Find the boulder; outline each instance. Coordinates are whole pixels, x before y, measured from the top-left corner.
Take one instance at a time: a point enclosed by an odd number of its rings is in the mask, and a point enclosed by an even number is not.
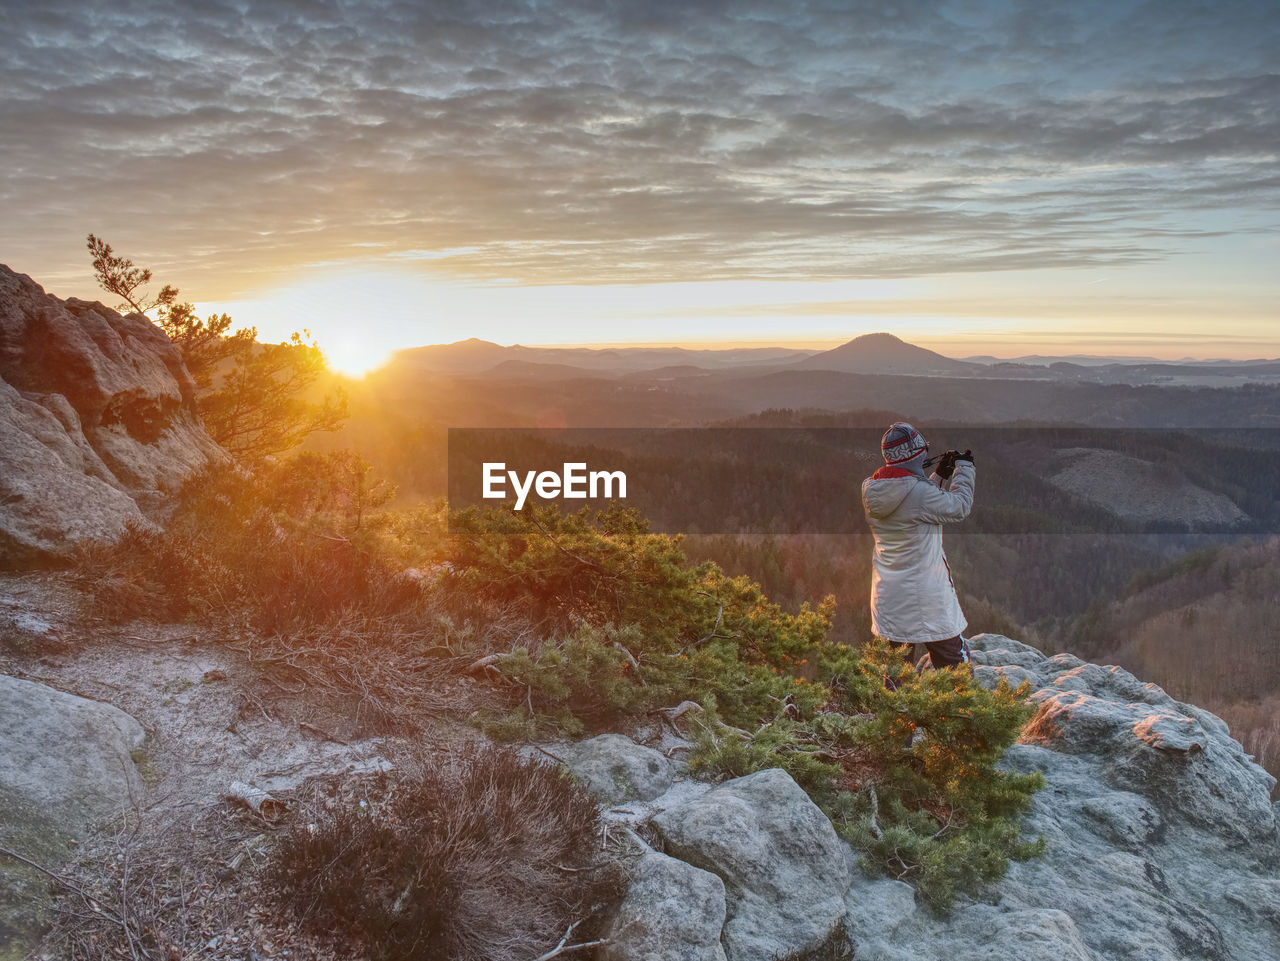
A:
[[[895,957],[897,953],[894,946],[900,929],[918,919],[914,888],[903,881],[865,878],[861,871],[853,871],[846,897],[845,931],[855,949],[855,959]]]
[[[727,782],[690,801],[657,814],[652,821],[664,840],[667,852],[721,878],[725,885],[729,916],[721,938],[729,961],[771,961],[777,957],[819,948],[839,926],[846,911],[844,896],[850,882],[848,847],[837,836],[829,820],[787,773],[779,769],[770,769]]]
[[[1089,664],[1067,653],[1051,657],[997,634],[972,638],[978,677],[1022,676],[1033,684],[1037,716],[1000,762],[1006,770],[1042,773],[1046,787],[1035,795],[1025,823],[1025,837],[1046,839],[1044,856],[1011,864],[1004,880],[961,900],[953,916],[939,917],[916,907],[913,889],[898,881],[850,875],[851,852],[838,841],[829,822],[785,773],[774,769],[727,782],[697,797],[652,802],[661,810],[651,818],[669,854],[723,880],[727,914],[721,938],[728,960],[852,956],[857,961],[915,961],[922,958],[1021,958],[1033,961],[1272,961],[1280,956],[1280,848],[1270,791],[1275,782],[1243,752],[1221,720],[1116,667]],[[629,917],[683,916],[661,905],[662,880],[635,892],[656,907],[648,915],[633,901]]]
[[[559,749],[570,771],[600,801],[608,805],[634,800],[648,801],[660,796],[670,788],[676,776],[672,764],[661,752],[638,744],[622,734],[605,734]]]
[[[726,961],[720,938],[726,915],[725,887],[720,877],[676,859],[651,850],[645,852],[634,864],[627,893],[608,924],[604,935],[611,942],[601,951],[605,961]]]
[[[1270,797],[1275,780],[1250,759],[1219,719],[1176,702],[1155,685],[1143,684],[1122,668],[1087,664],[1064,671],[1031,697],[1039,709],[1024,737],[1063,752],[1098,756],[1108,784],[1146,798],[1168,819],[1186,821],[1219,835],[1229,843],[1248,844],[1275,837],[1277,827]]]
[[[37,683],[0,675],[0,729],[6,733],[0,744],[0,845],[47,867],[55,868],[67,855],[70,840],[83,836],[94,824],[114,816],[141,795],[142,785],[132,754],[143,745],[144,731],[134,718],[112,706],[63,693]],[[13,860],[0,855],[0,961],[23,957],[42,931],[46,907],[47,879]]]
[[[82,543],[117,539],[129,523],[139,524],[192,474],[226,456],[206,433],[196,411],[194,386],[178,352],[161,329],[140,314],[123,316],[99,303],[53,297],[32,280],[0,264],[0,561],[11,565],[68,556]]]

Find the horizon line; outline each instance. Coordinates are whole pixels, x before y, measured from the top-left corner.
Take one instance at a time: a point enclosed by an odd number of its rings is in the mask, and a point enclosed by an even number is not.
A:
[[[474,336],[455,341],[423,344],[398,349],[395,353],[449,346],[475,341],[493,344],[501,348],[614,350],[637,349],[676,349],[717,351],[769,349],[821,352],[845,345],[859,338],[839,339],[819,338],[790,340],[768,339],[702,339],[683,341],[669,339],[653,340],[547,342],[519,342],[505,343]],[[1162,357],[1158,346],[1137,347],[1121,352],[1110,352],[1106,348],[1061,350],[1050,347],[1038,349],[1028,343],[1020,353],[1004,356],[977,348],[963,354],[946,354],[942,346],[926,346],[939,343],[938,338],[928,337],[915,342],[888,331],[872,332],[887,333],[907,345],[924,348],[954,360],[963,360],[969,357],[990,357],[998,361],[1015,362],[1025,357],[1044,356],[1069,360],[1074,357],[1122,360],[1151,360],[1169,363],[1249,362],[1254,361],[1280,362],[1280,355],[1250,354],[1239,352],[1196,356],[1184,353],[1174,356],[1166,351]],[[993,339],[988,335],[976,334],[971,336],[975,344],[990,345]],[[962,335],[947,342],[949,347],[957,340],[971,339]]]

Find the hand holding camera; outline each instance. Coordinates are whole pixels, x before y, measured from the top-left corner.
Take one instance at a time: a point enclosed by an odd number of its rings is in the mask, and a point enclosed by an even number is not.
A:
[[[972,464],[974,459],[972,449],[966,449],[962,452],[955,450],[947,450],[940,456],[937,463],[936,472],[942,479],[948,479],[952,476],[956,463],[960,461],[966,461]]]

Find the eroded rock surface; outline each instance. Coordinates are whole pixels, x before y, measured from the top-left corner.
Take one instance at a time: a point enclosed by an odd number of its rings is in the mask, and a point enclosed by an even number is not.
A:
[[[725,885],[719,877],[685,862],[654,851],[646,851],[633,866],[628,891],[613,917],[605,934],[611,942],[602,952],[607,961],[726,961],[720,939],[726,916]]]
[[[1036,795],[1026,822],[1026,836],[1047,839],[1044,857],[1011,865],[1007,877],[991,889],[960,900],[953,915],[941,919],[917,904],[911,886],[844,867],[854,854],[837,839],[825,817],[782,770],[763,771],[673,803],[660,796],[652,820],[670,855],[724,880],[727,912],[721,940],[730,961],[807,955],[842,921],[854,961],[930,961],[949,958],[1048,961],[1271,961],[1280,958],[1280,854],[1272,778],[1247,756],[1220,719],[1116,668],[1090,664],[1065,653],[1052,657],[1011,639],[984,634],[973,640],[975,673],[985,684],[1030,682],[1038,713],[1021,741],[1008,751],[1002,764],[1012,770],[1042,772],[1047,787]]]
[[[1008,638],[986,634],[973,639],[975,672],[983,682],[1030,680],[1039,711],[1023,740],[1008,751],[1003,764],[1012,769],[1043,772],[1047,787],[1035,796],[1025,831],[1046,837],[1049,846],[1043,858],[1011,865],[1008,876],[981,903],[961,905],[952,919],[939,919],[899,902],[903,915],[874,932],[863,921],[848,925],[858,943],[856,959],[891,961],[936,957],[1023,958],[1155,961],[1269,961],[1280,956],[1280,930],[1274,922],[1280,858],[1275,815],[1268,795],[1275,782],[1232,740],[1223,721],[1118,668],[1089,664],[1068,654],[1050,657]],[[861,918],[857,892],[871,882],[857,882],[849,896],[850,919]]]
[[[729,908],[722,939],[729,961],[773,961],[774,957],[817,948],[825,941],[845,914],[844,895],[850,884],[849,852],[824,814],[783,770],[770,769],[727,782],[691,801],[659,813],[652,821],[664,839],[667,852],[723,879]]]
[[[194,386],[180,356],[161,329],[139,314],[123,316],[99,303],[50,296],[31,279],[0,264],[0,566],[64,557],[86,542],[115,540],[129,523],[145,524],[145,512],[161,505],[191,474],[225,455],[205,431],[196,412]]]
[[[638,744],[622,734],[605,734],[561,748],[569,769],[598,800],[610,805],[632,800],[648,801],[660,796],[672,786],[675,774],[671,763],[660,751]]]

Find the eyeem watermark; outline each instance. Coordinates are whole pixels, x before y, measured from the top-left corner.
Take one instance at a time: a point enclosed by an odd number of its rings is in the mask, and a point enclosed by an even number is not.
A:
[[[586,462],[563,462],[561,472],[527,470],[523,475],[515,470],[507,470],[506,462],[484,462],[483,467],[483,499],[508,500],[509,496],[506,485],[509,478],[515,497],[514,510],[522,510],[531,489],[542,500],[552,500],[561,497],[567,499],[626,499],[627,479],[624,471],[588,471]]]
[[[800,427],[620,428],[450,428],[447,493],[451,511],[512,506],[526,514],[541,504],[572,512],[623,506],[644,518],[653,532],[700,534],[867,534],[861,484],[883,464],[880,445],[884,428]],[[1083,427],[1003,427],[915,423],[929,442],[931,454],[971,448],[975,459],[976,489],[969,517],[949,526],[947,534],[1257,534],[1280,532],[1280,500],[1274,480],[1280,476],[1280,428],[1194,429]]]

